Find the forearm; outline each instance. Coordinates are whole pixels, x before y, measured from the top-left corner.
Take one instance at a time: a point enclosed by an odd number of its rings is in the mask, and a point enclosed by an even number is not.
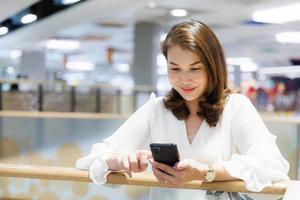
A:
[[[215,171],[216,172],[214,181],[225,181],[238,180],[240,179],[231,176],[228,172],[222,165],[216,164],[212,166]],[[205,177],[208,171],[208,166],[202,165],[195,168],[194,167],[194,172],[192,176],[194,179],[204,181],[202,180],[206,180]]]
[[[107,165],[108,163],[108,168],[111,170],[121,170],[123,166],[121,166],[121,162],[120,161],[121,159],[119,154],[113,154],[107,158],[106,159]]]
[[[226,181],[237,180],[241,180],[237,178],[230,175],[228,172],[222,165],[216,164],[217,165],[213,165],[213,167],[216,172],[216,176],[214,181]]]

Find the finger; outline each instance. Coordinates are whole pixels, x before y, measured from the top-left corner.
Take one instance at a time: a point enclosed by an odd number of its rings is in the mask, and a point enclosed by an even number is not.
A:
[[[146,155],[141,155],[138,160],[139,162],[138,161],[139,165],[139,169],[142,171],[144,171],[148,166],[148,160]]]
[[[166,183],[170,184],[174,186],[177,186],[178,185],[176,179],[172,176],[168,174],[167,174],[160,170],[155,168],[153,168],[154,175],[155,173],[158,178],[159,176],[159,181],[163,183],[168,182]]]
[[[169,166],[165,164],[154,161],[152,162],[152,166],[161,170],[171,175],[176,176],[177,172],[176,170]]]
[[[159,170],[152,167],[152,170],[154,175],[157,179],[157,180],[162,183],[165,181],[163,180],[162,180],[160,176],[157,174],[157,170]]]
[[[132,176],[130,165],[129,160],[127,156],[125,156],[122,160],[124,170],[125,170],[129,177],[133,177]]]
[[[135,172],[139,172],[139,166],[137,157],[135,153],[131,153],[129,156],[129,161],[131,169],[131,171]]]
[[[147,159],[152,158],[152,154],[151,151],[147,150],[138,150],[136,151],[137,155],[146,155]]]

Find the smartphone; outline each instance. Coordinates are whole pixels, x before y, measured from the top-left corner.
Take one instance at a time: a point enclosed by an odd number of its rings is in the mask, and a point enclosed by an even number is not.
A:
[[[158,162],[166,164],[172,167],[174,166],[174,164],[180,160],[178,151],[177,146],[176,144],[168,143],[152,143],[151,142],[150,147],[152,154],[154,160]]]

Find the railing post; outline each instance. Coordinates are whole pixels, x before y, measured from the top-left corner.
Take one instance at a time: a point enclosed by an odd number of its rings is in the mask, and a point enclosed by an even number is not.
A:
[[[3,94],[2,91],[3,93],[2,88],[2,83],[0,83],[0,112],[3,108],[3,97],[2,99]]]
[[[118,88],[116,92],[117,104],[117,113],[121,113],[121,89]]]
[[[76,87],[75,86],[71,86],[71,112],[75,112],[76,110]]]
[[[43,111],[43,94],[44,96],[43,92],[44,93],[43,89],[43,85],[41,84],[39,84],[38,87],[38,109],[39,111]]]
[[[98,86],[96,89],[96,112],[99,113],[101,112],[101,90]]]

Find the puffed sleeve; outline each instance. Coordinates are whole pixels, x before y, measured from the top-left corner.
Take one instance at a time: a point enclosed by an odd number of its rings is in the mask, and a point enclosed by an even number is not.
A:
[[[155,96],[153,92],[148,101],[133,114],[131,116],[127,121],[122,124],[120,128],[116,131],[109,137],[105,139],[101,142],[93,145],[90,154],[77,160],[76,165],[76,169],[89,170],[89,175],[93,182],[97,184],[104,184],[106,181],[106,177],[110,172],[107,165],[106,160],[108,158],[114,153],[128,153],[137,149],[144,148],[150,136],[150,126],[154,110],[155,102]]]
[[[229,98],[233,98],[232,103],[231,134],[235,145],[239,152],[233,155],[231,159],[222,163],[231,176],[236,177],[245,181],[247,189],[253,191],[261,191],[264,187],[269,186],[274,182],[284,180],[290,180],[287,175],[289,168],[289,164],[282,156],[276,144],[276,137],[269,132],[255,108],[247,97],[237,94]]]

